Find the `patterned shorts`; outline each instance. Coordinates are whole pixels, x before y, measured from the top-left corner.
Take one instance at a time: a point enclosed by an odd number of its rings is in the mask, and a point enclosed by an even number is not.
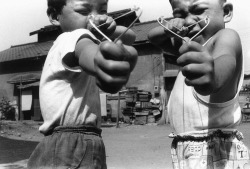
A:
[[[181,135],[171,135],[174,139],[172,143],[171,152],[172,159],[173,163],[173,168],[176,169],[250,169],[249,152],[248,148],[244,145],[242,141],[243,137],[242,133],[236,130],[232,131],[227,131],[215,130],[213,131],[201,136]]]

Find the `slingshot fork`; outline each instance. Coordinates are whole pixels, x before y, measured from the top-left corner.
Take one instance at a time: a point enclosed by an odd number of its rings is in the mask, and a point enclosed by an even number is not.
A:
[[[138,11],[139,11],[139,14],[136,18],[127,28],[124,32],[115,39],[114,43],[116,43],[119,39],[123,38],[122,37],[134,24],[141,16],[142,15],[142,11],[139,7],[137,8],[135,7],[131,9],[132,10],[114,19],[115,20],[119,18],[123,17],[133,12]],[[93,22],[94,17],[95,17],[94,15],[90,15],[89,18],[89,22],[93,28],[97,31],[107,40],[111,42],[113,41],[105,35],[99,28],[100,27],[103,25],[107,24],[105,23],[104,23],[100,25],[96,26]]]
[[[128,12],[113,19],[114,20],[116,20],[120,18],[128,15],[134,12],[139,11],[140,8],[135,6],[135,7],[130,9],[132,10]],[[102,23],[104,24],[101,24],[97,26],[98,28],[106,24],[107,23]]]
[[[169,32],[183,40],[183,41],[188,42],[186,39],[168,28],[168,26],[164,26],[170,23],[168,21],[163,18],[165,17],[159,17],[157,20],[160,25],[165,29],[169,31]],[[202,32],[204,31],[209,24],[210,22],[210,20],[208,16],[207,16],[203,19],[202,19],[197,22],[186,27],[187,28],[193,27],[194,25],[199,24],[199,23],[204,21],[206,25],[198,32],[192,37],[189,40],[189,42],[193,40],[196,37]],[[183,27],[181,28],[177,28],[179,27],[173,26],[180,31],[182,31]],[[205,44],[203,44],[204,47],[206,43],[207,43],[206,41]]]

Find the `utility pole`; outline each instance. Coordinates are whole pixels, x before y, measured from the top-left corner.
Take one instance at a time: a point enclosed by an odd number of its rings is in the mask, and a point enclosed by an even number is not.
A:
[[[19,98],[19,113],[18,120],[19,120],[23,119],[22,110],[22,75],[20,78],[19,92],[20,97]]]

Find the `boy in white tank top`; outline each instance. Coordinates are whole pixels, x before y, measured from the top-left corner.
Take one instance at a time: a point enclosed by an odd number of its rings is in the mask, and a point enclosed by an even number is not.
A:
[[[170,0],[173,11],[174,18],[168,22],[160,21],[158,22],[163,25],[152,29],[149,33],[149,40],[165,52],[173,54],[177,56],[175,62],[181,67],[181,71],[178,75],[168,103],[168,113],[170,122],[178,135],[173,135],[172,152],[173,165],[175,169],[199,169],[216,168],[223,169],[250,168],[248,148],[242,143],[243,135],[235,129],[240,122],[241,116],[241,111],[237,97],[243,81],[243,60],[241,42],[238,34],[234,30],[225,28],[225,24],[231,20],[233,6],[225,0]]]

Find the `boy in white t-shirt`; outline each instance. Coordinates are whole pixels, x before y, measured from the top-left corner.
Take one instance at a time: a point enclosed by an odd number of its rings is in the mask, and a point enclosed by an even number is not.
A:
[[[108,0],[48,0],[48,8],[47,13],[53,25],[59,25],[64,33],[59,36],[54,43],[46,59],[42,73],[40,84],[40,105],[44,122],[39,129],[46,137],[41,141],[30,157],[28,164],[28,168],[95,168],[107,169],[105,149],[101,135],[101,120],[100,107],[99,88],[106,92],[115,93],[119,91],[122,87],[127,82],[131,72],[135,66],[137,59],[137,51],[131,46],[135,39],[135,34],[130,30],[119,40],[115,43],[106,41],[102,42],[95,37],[100,37],[98,33],[94,31],[95,35],[87,28],[92,28],[89,22],[90,14],[93,18],[93,23],[96,25],[105,24],[99,28],[113,40],[127,29],[121,26],[117,26],[113,19],[105,15],[107,12]]]

